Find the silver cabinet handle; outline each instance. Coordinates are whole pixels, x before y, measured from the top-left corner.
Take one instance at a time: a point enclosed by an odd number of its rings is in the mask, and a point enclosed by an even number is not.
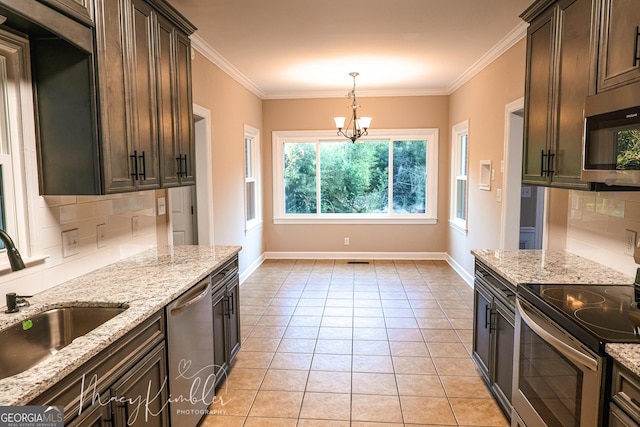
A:
[[[575,345],[567,340],[563,340],[540,325],[544,320],[534,313],[528,312],[519,299],[516,302],[517,309],[523,321],[538,335],[546,342],[572,361],[593,371],[596,372],[598,368],[598,364],[597,360],[576,348]],[[541,319],[537,323],[533,317]]]

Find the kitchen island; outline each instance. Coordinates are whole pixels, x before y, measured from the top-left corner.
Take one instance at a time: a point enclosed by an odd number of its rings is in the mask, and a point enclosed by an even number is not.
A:
[[[0,329],[30,318],[36,314],[52,308],[73,306],[100,307],[126,305],[127,309],[102,325],[75,340],[37,365],[21,373],[0,380],[0,406],[25,405],[50,388],[119,339],[148,319],[177,297],[200,281],[213,271],[236,256],[241,249],[239,246],[163,246],[150,249],[49,289],[29,298],[30,305],[13,314],[0,313]]]

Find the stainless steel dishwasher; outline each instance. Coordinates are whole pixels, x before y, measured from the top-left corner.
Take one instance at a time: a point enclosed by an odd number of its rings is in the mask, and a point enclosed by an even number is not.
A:
[[[215,397],[215,370],[213,364],[213,319],[211,303],[212,294],[210,277],[207,277],[176,299],[166,307],[168,362],[168,378],[170,397],[169,411],[172,426],[188,427],[196,426]]]

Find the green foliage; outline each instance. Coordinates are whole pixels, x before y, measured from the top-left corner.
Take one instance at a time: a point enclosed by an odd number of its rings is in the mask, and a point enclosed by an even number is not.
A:
[[[617,163],[616,168],[622,170],[636,170],[640,169],[640,130],[636,129],[631,129],[629,130],[619,131],[616,136],[617,146]]]
[[[426,178],[427,142],[423,140],[421,141],[393,141],[393,209],[394,213],[425,213],[426,204]]]
[[[386,212],[388,200],[388,144],[385,142],[341,143],[327,143],[321,144],[320,152],[321,166],[320,170],[321,180],[321,213],[375,213]]]
[[[389,141],[369,141],[354,143],[348,142],[328,142],[319,144],[320,150],[320,214],[368,214],[389,212]],[[426,173],[427,141],[394,141],[392,146],[393,152],[393,213],[424,213],[426,201]],[[316,157],[316,144],[300,142],[284,144],[285,212],[288,214],[317,214]]]
[[[285,198],[285,213],[290,214],[315,214],[317,209],[316,194],[316,152],[314,143],[284,143],[284,176]]]

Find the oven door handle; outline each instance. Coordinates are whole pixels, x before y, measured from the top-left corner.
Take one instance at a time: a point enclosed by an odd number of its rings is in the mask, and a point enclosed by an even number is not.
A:
[[[522,304],[520,300],[516,300],[517,309],[520,314],[523,321],[537,334],[546,342],[572,361],[597,373],[598,367],[598,361],[592,357],[579,350],[575,345],[567,340],[563,340],[554,334],[548,331],[533,319],[539,317],[541,322],[543,319],[527,310]]]

